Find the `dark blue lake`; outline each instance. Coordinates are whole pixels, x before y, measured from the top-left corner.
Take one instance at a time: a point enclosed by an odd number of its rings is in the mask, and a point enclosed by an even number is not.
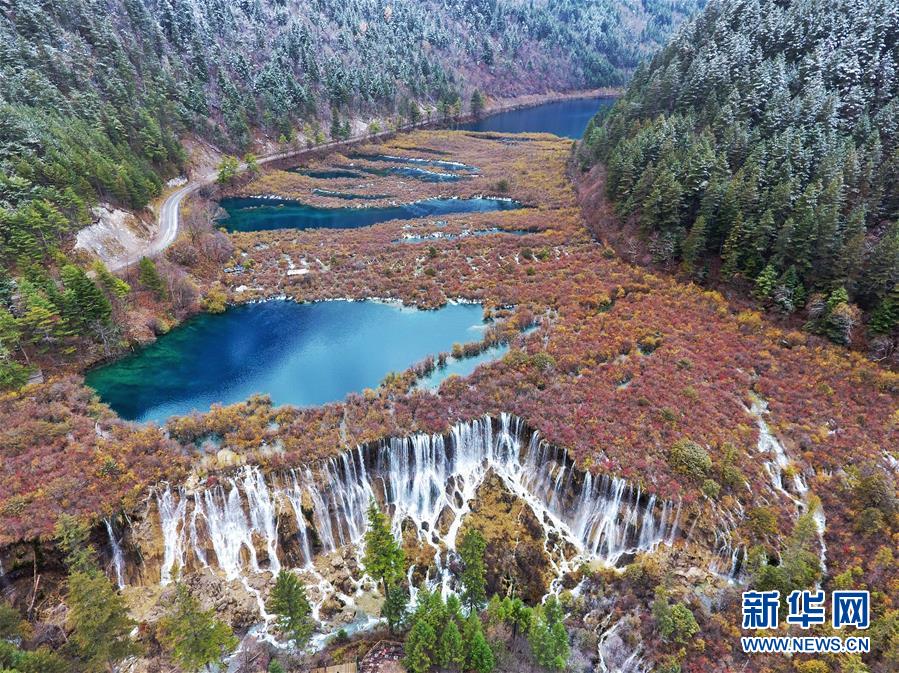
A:
[[[218,315],[200,314],[137,353],[87,373],[86,382],[123,418],[140,421],[159,420],[197,410],[206,412],[213,403],[237,403],[257,393],[269,394],[275,404],[317,405],[342,399],[349,393],[377,386],[388,372],[403,370],[427,356],[450,350],[454,342],[479,341],[484,329],[480,305],[448,305],[433,312],[372,301],[356,302],[341,301],[303,304],[287,301],[274,301],[236,307]]]
[[[224,198],[219,204],[229,216],[220,222],[232,231],[253,231],[292,228],[296,229],[319,228],[356,228],[396,219],[410,219],[473,212],[487,212],[518,209],[523,206],[515,201],[485,198],[461,199],[432,199],[386,207],[354,208],[320,208],[292,200],[265,198]]]
[[[616,99],[609,97],[557,101],[533,107],[503,112],[475,121],[457,126],[461,130],[508,133],[544,132],[574,139],[581,138],[590,120],[601,108],[611,106]]]

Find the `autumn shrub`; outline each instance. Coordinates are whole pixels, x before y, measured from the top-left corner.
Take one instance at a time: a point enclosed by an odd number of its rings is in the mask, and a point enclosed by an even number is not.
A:
[[[720,484],[714,480],[710,479],[705,479],[701,489],[704,495],[709,498],[714,500],[719,496],[721,488]]]
[[[708,473],[712,466],[711,459],[705,449],[696,443],[686,438],[674,443],[669,452],[669,462],[676,471],[686,476],[698,479],[703,478]]]
[[[778,529],[777,526],[777,517],[775,512],[769,507],[756,507],[749,511],[748,519],[750,528],[758,537],[762,537],[776,534]]]
[[[809,659],[809,660],[795,663],[795,668],[797,673],[831,673],[831,670],[827,663],[819,659]]]
[[[202,306],[205,311],[216,314],[225,312],[227,305],[227,296],[221,289],[211,289],[202,300]]]

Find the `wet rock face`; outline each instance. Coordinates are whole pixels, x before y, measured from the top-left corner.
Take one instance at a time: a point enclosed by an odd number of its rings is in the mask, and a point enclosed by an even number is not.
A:
[[[258,592],[261,599],[265,600],[273,582],[270,573],[263,573],[248,579],[246,585],[240,580],[227,580],[209,567],[183,575],[182,581],[203,610],[214,610],[218,618],[227,623],[235,630],[244,630],[262,621],[257,598],[247,587]],[[126,587],[125,595],[132,617],[140,622],[155,623],[168,612],[178,590],[175,584],[163,586]]]
[[[469,529],[474,528],[480,531],[486,542],[485,563],[487,571],[488,593],[505,593],[511,585],[518,596],[528,603],[538,604],[547,591],[552,574],[549,560],[544,547],[544,531],[539,521],[529,506],[510,492],[498,476],[491,472],[484,480],[471,504],[471,511],[465,518],[459,536],[460,541]]]
[[[165,542],[160,533],[159,517],[155,505],[151,505],[143,513],[143,517],[132,519],[131,524],[126,530],[122,542],[127,561],[139,558],[139,562],[125,562],[126,581],[129,585],[152,586],[160,581],[161,571],[165,550]]]
[[[260,621],[261,617],[256,599],[239,580],[228,581],[215,574],[212,570],[207,568],[187,576],[184,580],[192,595],[196,597],[204,610],[214,609],[218,617],[236,629],[245,629]],[[267,591],[271,583],[270,578],[263,574],[250,583],[253,588],[262,591]]]
[[[411,518],[403,521],[402,530],[402,542],[407,566],[414,566],[412,581],[417,587],[424,580],[430,568],[434,567],[435,551],[434,547],[422,543],[418,536],[415,525]]]

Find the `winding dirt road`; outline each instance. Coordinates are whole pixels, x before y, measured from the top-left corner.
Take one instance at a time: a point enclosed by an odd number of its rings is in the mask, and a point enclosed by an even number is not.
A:
[[[186,196],[196,191],[213,180],[214,176],[210,178],[208,176],[201,180],[181,187],[167,197],[163,202],[159,212],[158,221],[158,229],[154,237],[148,241],[146,246],[143,250],[136,253],[123,254],[120,258],[107,261],[107,267],[113,272],[138,262],[143,256],[153,256],[160,253],[175,241],[178,229],[180,205]]]

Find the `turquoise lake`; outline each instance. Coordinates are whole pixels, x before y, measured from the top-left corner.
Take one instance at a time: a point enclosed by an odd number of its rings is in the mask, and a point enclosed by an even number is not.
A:
[[[450,350],[453,343],[477,341],[483,337],[482,306],[453,303],[433,312],[373,301],[355,302],[341,301],[301,304],[289,301],[271,301],[232,308],[221,314],[196,316],[141,351],[87,373],[86,382],[123,418],[140,421],[163,421],[171,416],[206,410],[214,403],[238,403],[257,393],[269,394],[276,405],[312,406],[343,399],[349,393],[377,386],[388,372],[403,370],[426,357]]]
[[[459,199],[432,199],[386,207],[340,208],[321,208],[286,199],[262,198],[225,198],[219,204],[229,216],[220,222],[231,231],[254,231],[280,229],[339,228],[358,228],[392,220],[416,219],[425,217],[476,212],[488,212],[518,209],[523,206],[515,201],[485,198]]]

